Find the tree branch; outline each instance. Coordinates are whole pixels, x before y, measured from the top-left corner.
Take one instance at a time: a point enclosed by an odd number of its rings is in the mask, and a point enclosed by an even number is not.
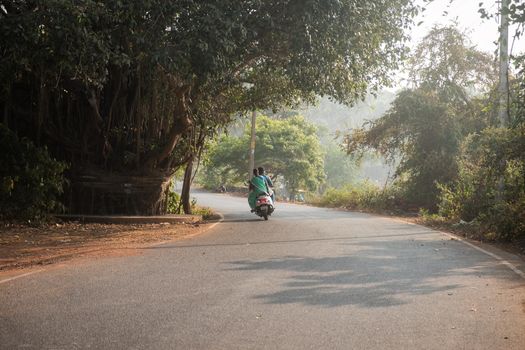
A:
[[[144,158],[148,159],[145,164],[145,167],[150,169],[155,167],[169,156],[174,149],[185,132],[190,128],[193,123],[189,111],[187,100],[187,96],[191,88],[190,86],[184,86],[179,88],[176,94],[178,96],[179,102],[176,107],[174,113],[174,117],[172,126],[167,138],[167,142],[162,149],[154,154],[148,155]]]

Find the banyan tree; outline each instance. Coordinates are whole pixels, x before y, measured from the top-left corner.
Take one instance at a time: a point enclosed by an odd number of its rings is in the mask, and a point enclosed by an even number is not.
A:
[[[140,0],[68,0],[0,1],[0,98],[1,122],[16,133],[48,148],[54,156],[69,163],[67,193],[63,202],[71,213],[100,213],[156,214],[165,212],[165,195],[174,172],[184,166],[186,170],[183,198],[188,198],[192,167],[207,139],[228,123],[233,115],[263,108],[277,108],[325,94],[343,103],[350,103],[371,89],[388,82],[388,73],[404,54],[404,32],[417,10],[410,0],[331,1],[253,0]]]

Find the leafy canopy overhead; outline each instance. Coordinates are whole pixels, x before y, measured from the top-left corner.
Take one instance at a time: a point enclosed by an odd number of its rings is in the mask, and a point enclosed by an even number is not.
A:
[[[131,67],[143,64],[142,68],[159,65],[169,74],[173,74],[187,84],[202,84],[208,81],[220,82],[228,86],[243,83],[254,84],[245,89],[253,105],[262,97],[262,104],[271,105],[277,102],[263,96],[267,89],[276,83],[287,90],[275,91],[272,95],[275,99],[286,97],[288,91],[306,96],[312,93],[331,96],[342,102],[351,102],[369,87],[388,82],[388,71],[396,66],[405,49],[402,42],[406,40],[404,32],[412,23],[412,18],[418,10],[411,0],[325,0],[321,1],[259,0],[240,1],[236,0],[181,0],[111,1],[82,0],[73,3],[65,0],[6,2],[0,11],[2,34],[2,66],[9,66],[13,72],[43,68],[54,78],[67,77],[89,84],[103,85],[108,79],[108,64]]]

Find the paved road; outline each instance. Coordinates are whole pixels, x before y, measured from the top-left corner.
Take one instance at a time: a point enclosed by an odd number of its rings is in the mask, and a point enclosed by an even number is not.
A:
[[[361,349],[488,349],[525,350],[525,279],[514,272],[502,261],[433,230],[388,219],[362,214],[281,204],[268,222],[261,221],[247,211],[245,199],[198,193],[199,200],[224,212],[225,220],[202,236],[147,249],[139,256],[101,259],[92,262],[51,269],[0,285],[0,349]],[[514,257],[501,252],[495,253],[515,264]]]

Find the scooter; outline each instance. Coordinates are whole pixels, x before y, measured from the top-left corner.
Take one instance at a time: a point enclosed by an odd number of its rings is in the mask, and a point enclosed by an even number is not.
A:
[[[263,194],[256,198],[256,205],[254,211],[254,213],[260,217],[264,217],[264,220],[268,220],[268,217],[273,213],[274,209],[274,207],[272,199],[269,194]]]

